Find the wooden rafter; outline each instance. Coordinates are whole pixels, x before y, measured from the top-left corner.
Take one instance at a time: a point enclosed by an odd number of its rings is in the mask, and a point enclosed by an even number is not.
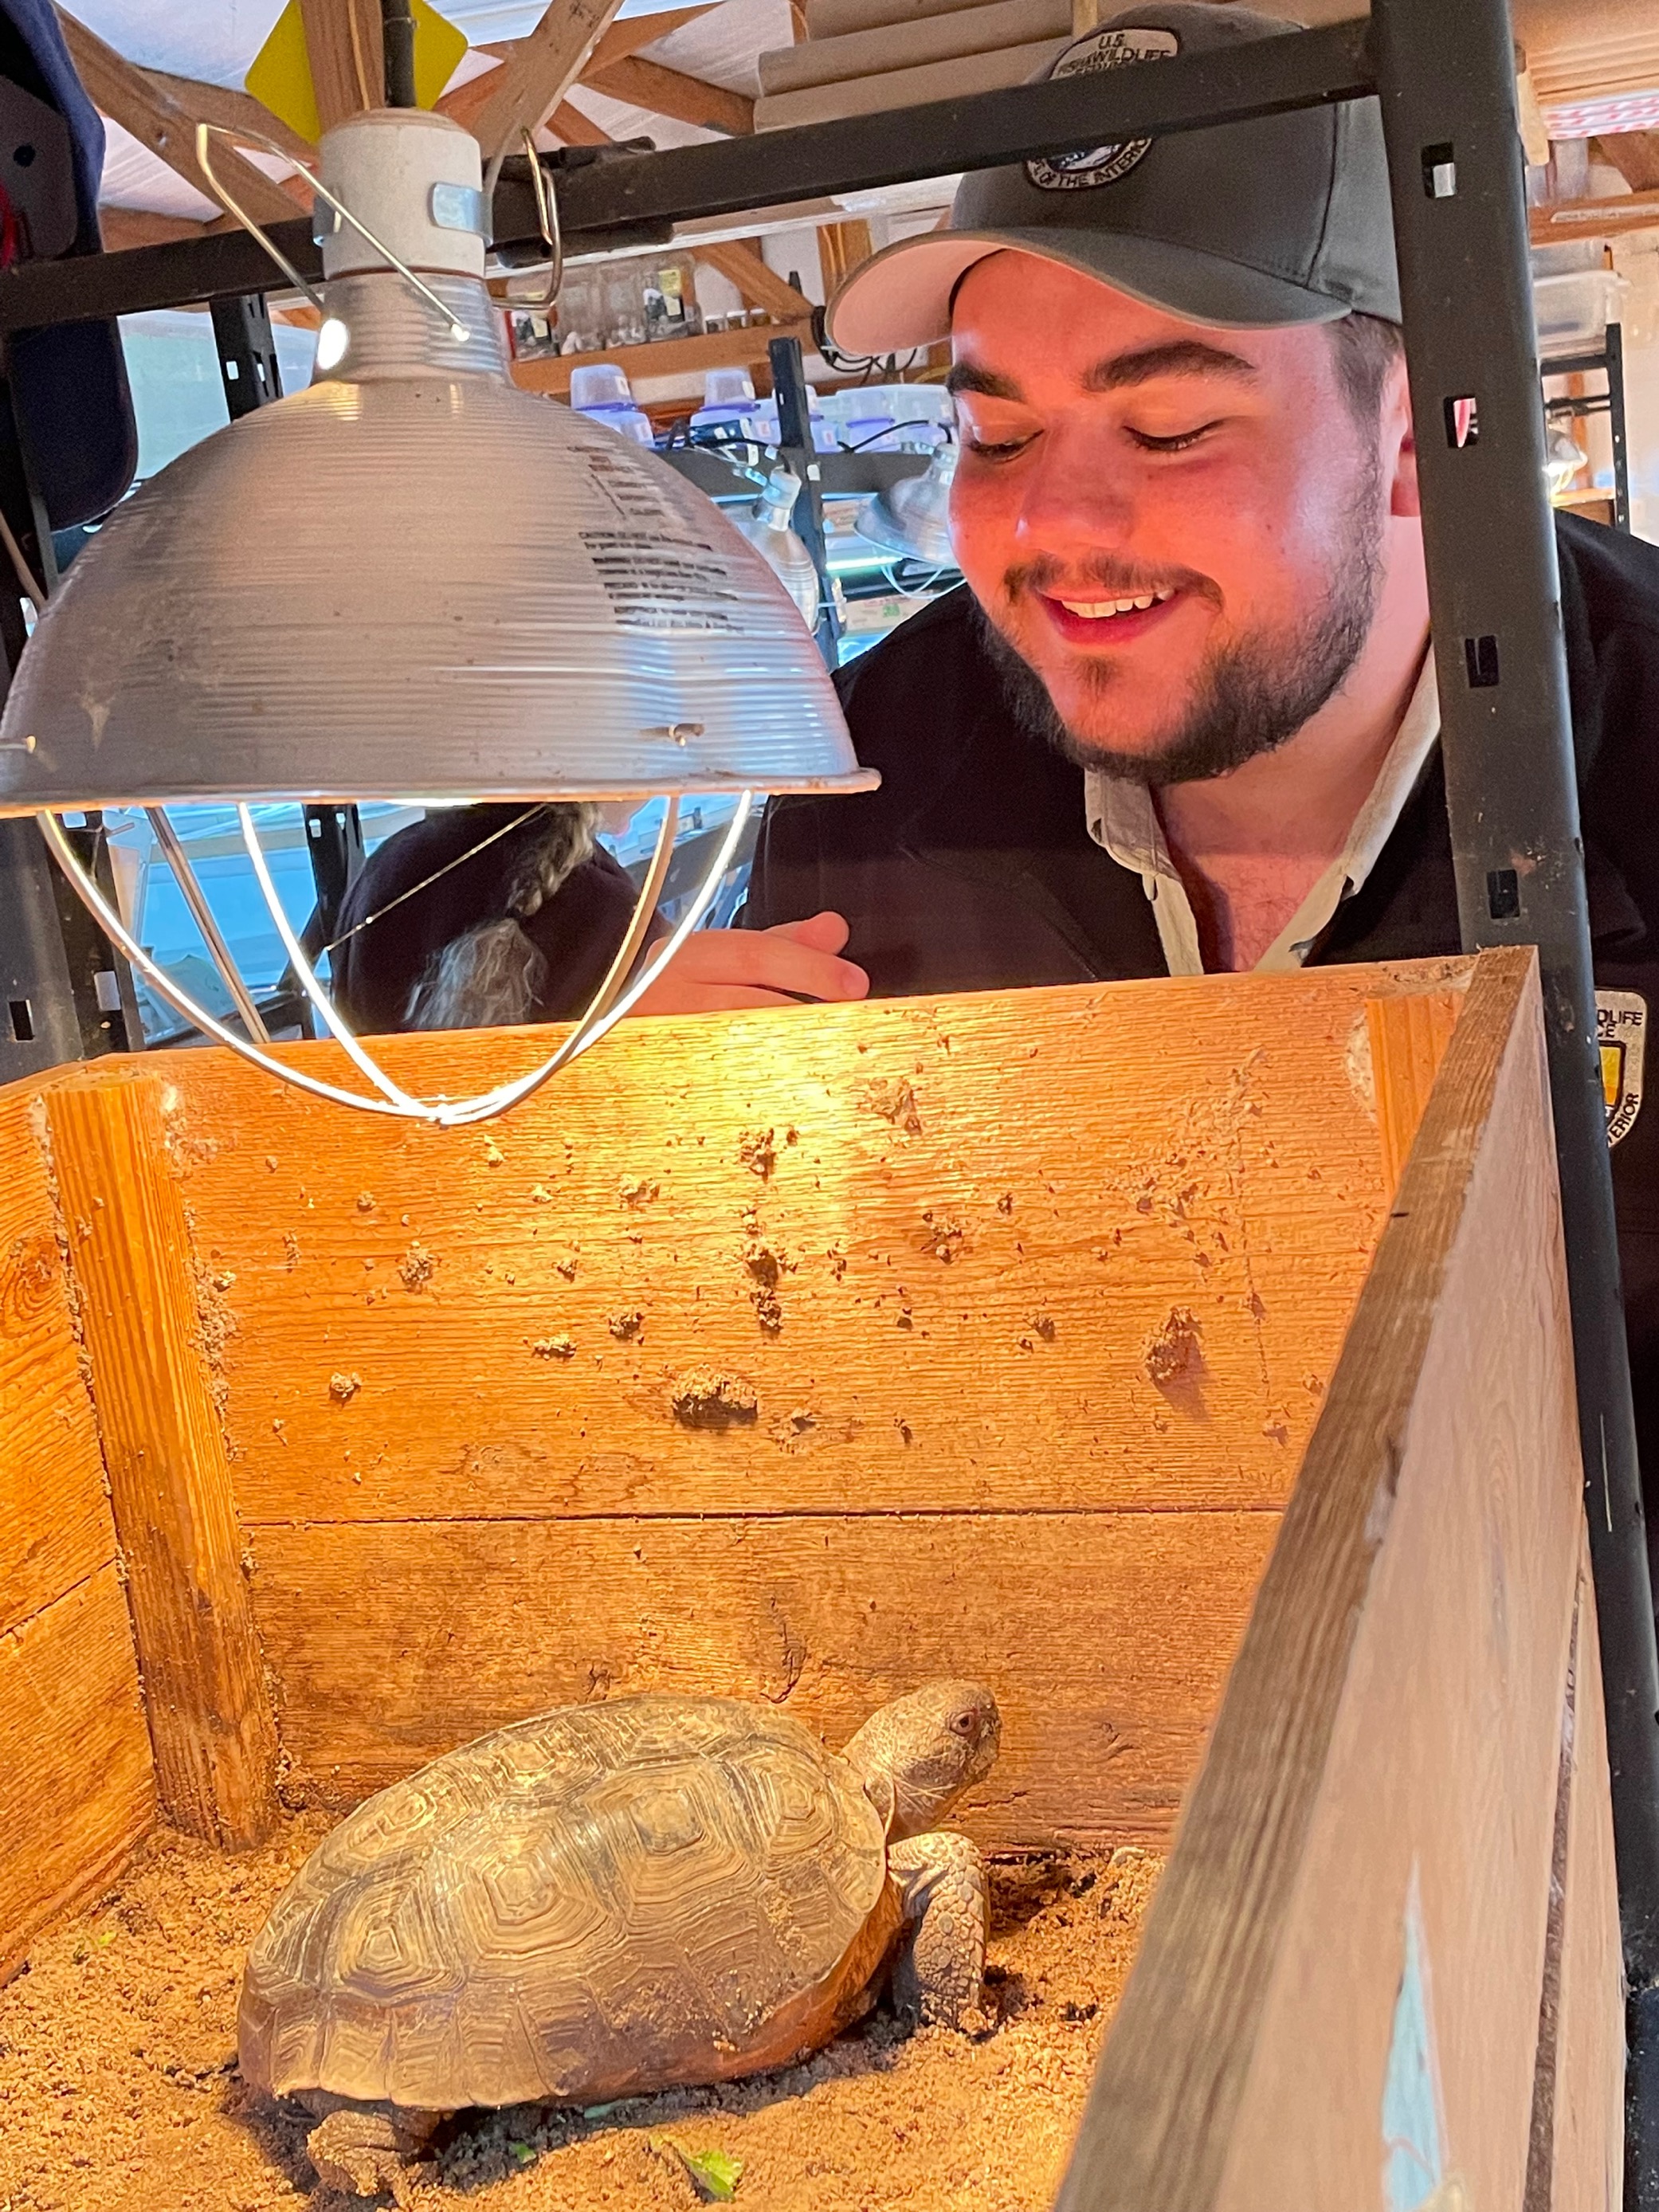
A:
[[[854,268],[871,258],[873,250],[870,224],[860,218],[819,226],[817,241],[826,299],[830,298]]]
[[[705,4],[661,11],[614,22],[596,44],[584,75],[591,75],[637,53],[644,47],[653,45],[708,13],[717,0],[707,0]]]
[[[580,82],[607,96],[678,120],[730,135],[749,135],[753,130],[753,100],[637,55],[612,63],[603,70],[590,67],[583,71]]]
[[[316,149],[247,92],[155,70],[144,70],[140,73],[164,95],[172,99],[193,116],[245,136],[251,143],[262,137],[279,145],[295,161],[310,160]]]
[[[499,70],[472,78],[443,96],[437,104],[439,111],[466,129],[475,129],[476,120],[489,100]],[[611,143],[608,135],[568,100],[561,100],[540,126],[566,145],[596,145]]]
[[[104,204],[99,209],[100,228],[105,250],[113,252],[202,237],[220,226],[149,210]],[[221,222],[230,222],[231,218],[220,218]]]
[[[759,250],[745,240],[696,246],[693,250],[695,260],[714,269],[733,284],[748,306],[760,308],[782,324],[796,323],[811,315],[811,302],[766,264]]]
[[[195,157],[196,122],[212,118],[197,114],[61,8],[58,13],[72,59],[89,96],[102,114],[122,126],[198,191],[211,193]],[[297,210],[295,198],[222,141],[211,155],[215,169],[254,221],[273,222],[291,219]]]
[[[1595,149],[1613,167],[1636,192],[1659,187],[1659,131],[1608,134],[1595,140]]]
[[[535,129],[560,105],[617,13],[621,0],[552,0],[534,30],[519,44],[513,59],[487,78],[491,90],[471,123],[487,161],[514,142],[520,129]]]
[[[384,105],[384,60],[380,0],[300,0],[320,130],[325,132],[353,114]]]

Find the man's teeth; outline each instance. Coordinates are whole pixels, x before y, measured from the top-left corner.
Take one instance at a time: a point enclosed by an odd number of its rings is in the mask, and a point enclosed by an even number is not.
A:
[[[1172,589],[1162,589],[1148,594],[1097,601],[1084,602],[1062,598],[1060,602],[1072,615],[1090,619],[1103,619],[1146,609],[1165,601],[1173,596]]]

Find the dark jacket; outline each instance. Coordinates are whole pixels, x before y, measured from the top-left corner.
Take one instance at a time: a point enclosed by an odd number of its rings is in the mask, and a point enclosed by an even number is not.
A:
[[[860,797],[775,799],[768,809],[742,922],[758,928],[834,908],[852,924],[847,957],[867,969],[875,996],[1151,977],[1166,972],[1159,938],[1139,875],[1118,866],[1087,834],[1082,772],[1014,722],[978,638],[965,590],[936,600],[837,678],[858,756],[883,774],[881,789]],[[1563,603],[1598,990],[1632,990],[1659,1006],[1659,547],[1565,516],[1558,520]],[[1443,775],[1437,753],[1364,887],[1340,906],[1310,962],[1392,960],[1455,953],[1461,940]],[[1659,1106],[1646,1107],[1612,1155],[1644,1460],[1659,1476]]]

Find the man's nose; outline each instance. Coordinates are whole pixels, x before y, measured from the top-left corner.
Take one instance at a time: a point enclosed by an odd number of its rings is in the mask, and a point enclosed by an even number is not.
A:
[[[1099,438],[1059,429],[1046,434],[1023,486],[1024,495],[1015,525],[1020,554],[1028,559],[1042,554],[1063,562],[1106,552],[1122,555],[1133,542],[1135,525],[1135,501],[1122,465]]]

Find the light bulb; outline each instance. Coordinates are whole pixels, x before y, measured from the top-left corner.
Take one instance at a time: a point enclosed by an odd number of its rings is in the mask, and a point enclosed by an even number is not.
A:
[[[349,335],[346,324],[339,318],[331,316],[324,321],[319,330],[315,360],[318,369],[327,371],[337,366],[344,356],[349,343]]]

